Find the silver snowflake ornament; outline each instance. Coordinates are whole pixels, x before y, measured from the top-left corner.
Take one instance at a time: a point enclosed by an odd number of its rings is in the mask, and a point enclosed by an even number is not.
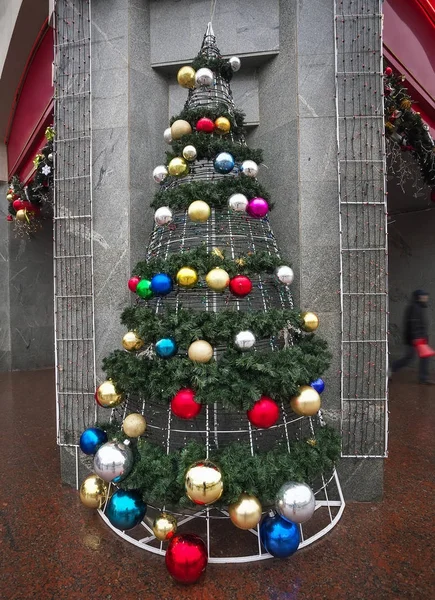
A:
[[[51,173],[51,167],[47,165],[44,165],[41,170],[44,175],[47,176]]]

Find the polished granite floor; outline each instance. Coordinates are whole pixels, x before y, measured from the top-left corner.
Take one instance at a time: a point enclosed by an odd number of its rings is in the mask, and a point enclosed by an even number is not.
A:
[[[386,462],[384,500],[376,504],[348,504],[341,522],[328,536],[284,561],[272,560],[249,565],[209,566],[205,578],[194,586],[186,587],[173,583],[168,576],[162,558],[150,555],[124,542],[106,527],[97,515],[80,504],[76,491],[60,484],[58,453],[55,444],[55,408],[53,394],[53,370],[0,374],[1,421],[0,448],[0,599],[5,600],[133,600],[138,599],[191,600],[306,600],[311,599],[342,600],[435,599],[434,558],[434,453],[435,387],[417,386],[406,373],[391,384],[390,456]]]

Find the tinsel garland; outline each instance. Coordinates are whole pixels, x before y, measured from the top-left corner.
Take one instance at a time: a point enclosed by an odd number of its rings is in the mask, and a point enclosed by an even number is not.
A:
[[[180,348],[178,354],[168,361],[154,356],[142,355],[116,350],[103,360],[103,367],[108,377],[114,381],[118,390],[128,395],[140,395],[158,404],[167,405],[178,391],[183,388],[194,388],[196,402],[204,404],[216,403],[225,407],[248,411],[262,395],[270,396],[276,401],[289,402],[290,398],[298,392],[300,386],[319,378],[329,365],[330,355],[326,347],[326,342],[316,337],[309,336],[300,340],[298,344],[274,352],[268,351],[247,352],[243,353],[231,347],[222,352],[217,361],[213,359],[206,364],[193,362],[186,355],[187,348]]]
[[[169,162],[173,157],[182,156],[183,148],[187,145],[192,145],[196,148],[197,154],[197,160],[204,160],[202,159],[212,160],[221,152],[229,152],[234,158],[236,162],[242,162],[245,160],[252,160],[259,165],[263,160],[263,154],[261,149],[252,149],[249,147],[233,141],[229,138],[218,134],[212,135],[202,132],[195,132],[195,133],[183,136],[181,140],[174,140],[171,144],[173,152],[166,152],[167,161]]]
[[[216,74],[220,74],[223,79],[229,83],[231,80],[233,75],[233,71],[230,64],[228,60],[221,57],[209,57],[200,53],[193,61],[191,66],[197,71],[201,68],[208,68]]]
[[[170,254],[166,259],[160,258],[151,258],[147,261],[142,261],[136,264],[133,274],[145,279],[149,279],[157,273],[163,272],[174,278],[179,270],[183,267],[189,267],[196,270],[200,277],[205,277],[212,268],[219,267],[227,271],[230,277],[240,274],[251,275],[263,273],[273,273],[274,269],[282,264],[290,266],[288,261],[275,254],[271,254],[267,251],[261,251],[247,255],[241,255],[234,260],[226,258],[224,250],[216,249],[216,252],[208,252],[205,245],[196,248],[175,254]]]
[[[227,208],[230,196],[237,193],[242,193],[249,199],[256,197],[261,197],[268,201],[270,210],[274,206],[269,202],[270,197],[268,193],[264,188],[257,180],[246,177],[241,178],[237,177],[228,177],[212,181],[199,181],[188,183],[184,183],[173,188],[167,188],[163,185],[155,195],[151,206],[156,209],[162,206],[168,206],[173,209],[187,210],[190,204],[194,201],[200,199],[206,202],[213,208]]]
[[[242,492],[255,495],[265,508],[272,503],[280,486],[289,481],[305,482],[312,485],[319,476],[330,473],[340,455],[340,438],[336,431],[328,426],[316,430],[315,437],[301,440],[290,441],[290,451],[285,443],[277,444],[269,450],[256,452],[252,457],[250,445],[243,442],[234,442],[222,449],[211,449],[209,459],[220,467],[223,477],[224,492],[218,504],[226,505],[236,501]],[[141,437],[134,446],[135,460],[134,466],[128,477],[117,485],[124,489],[136,489],[140,490],[146,502],[159,506],[166,504],[193,507],[193,503],[186,497],[184,482],[186,471],[194,462],[205,459],[206,454],[205,447],[195,442],[189,442],[183,449],[167,454],[165,449]],[[107,431],[110,438],[124,439],[117,424],[102,424],[98,425]]]
[[[209,107],[203,106],[195,108],[184,108],[180,114],[171,118],[170,121],[170,126],[177,120],[184,120],[190,123],[194,129],[199,118],[206,117],[214,121],[219,117],[225,117],[230,121],[232,132],[237,135],[243,133],[244,120],[245,114],[241,111],[235,109],[233,113],[229,112],[227,107],[224,103],[215,107]],[[183,135],[183,140],[186,138]]]

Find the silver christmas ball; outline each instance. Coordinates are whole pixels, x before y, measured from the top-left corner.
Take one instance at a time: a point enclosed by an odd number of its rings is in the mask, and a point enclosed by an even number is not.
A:
[[[256,177],[258,173],[258,166],[254,161],[250,160],[246,160],[242,162],[241,169],[242,173],[247,176],[252,177]]]
[[[185,160],[191,161],[195,160],[197,156],[197,152],[196,148],[192,145],[188,145],[183,148],[183,149],[182,153]]]
[[[201,68],[196,72],[195,77],[195,81],[197,85],[198,86],[202,87],[203,86],[211,86],[213,82],[214,78],[213,72],[210,69],[206,68]]]
[[[292,269],[290,267],[286,266],[281,266],[276,268],[275,272],[276,276],[281,283],[288,285],[292,283],[294,279],[294,273]]]
[[[279,490],[276,496],[276,500],[275,504],[277,512],[285,519],[294,523],[302,523],[308,521],[314,514],[316,504],[314,494],[311,488],[306,483],[290,482],[286,482]]]
[[[94,471],[104,481],[117,483],[127,477],[133,466],[133,453],[126,443],[112,441],[106,443],[99,448],[94,457]]]
[[[169,126],[164,132],[164,141],[169,144],[173,142],[172,137],[171,129]]]
[[[229,199],[228,203],[230,208],[235,211],[240,212],[246,212],[246,208],[248,204],[248,199],[245,195],[240,193],[237,193],[232,195]]]
[[[51,153],[49,153],[47,157],[50,162],[54,161],[53,160],[53,154]]]
[[[240,58],[236,56],[232,56],[229,60],[229,62],[233,71],[233,72],[237,72],[240,68],[241,67],[241,63]]]
[[[156,211],[154,216],[155,222],[158,226],[162,226],[167,224],[171,222],[173,218],[173,214],[170,208],[165,206],[163,207],[159,207]]]
[[[165,165],[158,165],[153,171],[153,178],[156,183],[160,183],[163,182],[166,178],[168,174],[168,171]]]
[[[236,347],[243,351],[249,350],[255,345],[256,339],[253,333],[249,329],[244,331],[240,331],[235,337],[235,343]]]

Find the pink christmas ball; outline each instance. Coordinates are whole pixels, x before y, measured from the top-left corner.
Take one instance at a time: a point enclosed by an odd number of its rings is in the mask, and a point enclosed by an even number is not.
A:
[[[263,198],[259,197],[256,197],[251,199],[248,203],[246,211],[251,216],[255,218],[263,218],[267,214],[269,209],[267,201]]]

